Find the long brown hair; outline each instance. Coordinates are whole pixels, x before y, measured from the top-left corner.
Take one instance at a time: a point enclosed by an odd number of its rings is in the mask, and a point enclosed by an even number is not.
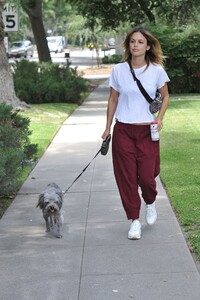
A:
[[[138,32],[139,32],[145,37],[147,41],[147,45],[151,47],[150,48],[148,51],[146,51],[145,59],[147,63],[148,66],[150,62],[158,64],[163,65],[164,58],[162,50],[159,42],[156,37],[154,37],[152,33],[146,29],[141,27],[139,27],[134,29],[129,33],[128,33],[125,40],[123,44],[125,50],[124,55],[125,62],[126,61],[130,61],[132,56],[130,52],[130,41],[133,34],[133,33]]]

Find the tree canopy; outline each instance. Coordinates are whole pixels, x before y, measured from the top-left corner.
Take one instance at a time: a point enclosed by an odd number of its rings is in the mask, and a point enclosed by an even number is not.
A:
[[[178,25],[186,24],[189,22],[194,21],[200,11],[200,4],[199,0],[165,0],[167,1],[159,0],[100,0],[102,1],[94,0],[68,0],[71,4],[77,6],[79,13],[86,17],[88,26],[94,28],[97,24],[101,25],[103,29],[116,29],[120,24],[125,22],[129,22],[131,26],[140,25],[146,22],[151,22],[149,23],[156,24],[161,20],[166,23],[170,22],[170,24]]]

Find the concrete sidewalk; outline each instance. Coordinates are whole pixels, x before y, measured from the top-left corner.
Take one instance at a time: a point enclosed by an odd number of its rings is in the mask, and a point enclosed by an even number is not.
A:
[[[131,299],[140,300],[200,300],[200,276],[186,243],[181,230],[171,207],[165,191],[159,179],[158,184],[159,193],[157,200],[158,219],[156,224],[152,227],[146,225],[144,219],[144,206],[141,213],[142,231],[142,238],[138,241],[128,240],[127,235],[130,224],[127,220],[120,200],[112,170],[111,150],[107,156],[99,155],[64,197],[63,207],[65,220],[63,228],[63,239],[58,239],[50,234],[45,233],[45,226],[40,209],[36,208],[39,193],[51,182],[55,182],[65,191],[101,147],[101,135],[104,129],[108,91],[108,87],[105,83],[91,93],[89,97],[65,122],[42,157],[21,188],[12,204],[0,221],[0,300],[127,300]]]

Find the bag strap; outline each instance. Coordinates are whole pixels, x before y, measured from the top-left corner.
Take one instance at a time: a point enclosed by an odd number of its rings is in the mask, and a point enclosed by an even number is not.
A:
[[[146,91],[140,81],[136,76],[131,64],[130,61],[128,62],[130,69],[130,70],[132,74],[134,81],[136,81],[137,84],[141,92],[148,102],[151,103],[153,102],[153,100]]]

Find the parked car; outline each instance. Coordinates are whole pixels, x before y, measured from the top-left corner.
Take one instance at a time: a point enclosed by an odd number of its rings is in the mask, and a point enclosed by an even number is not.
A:
[[[62,36],[50,36],[52,37],[47,37],[47,39],[49,50],[50,52],[54,52],[56,53],[61,52],[59,53],[63,52],[63,48],[64,40]]]
[[[18,58],[22,57],[27,58],[28,56],[32,57],[33,55],[33,44],[28,40],[24,40],[20,41],[16,41],[11,44],[11,46],[8,51],[8,57],[11,58],[13,57]]]

